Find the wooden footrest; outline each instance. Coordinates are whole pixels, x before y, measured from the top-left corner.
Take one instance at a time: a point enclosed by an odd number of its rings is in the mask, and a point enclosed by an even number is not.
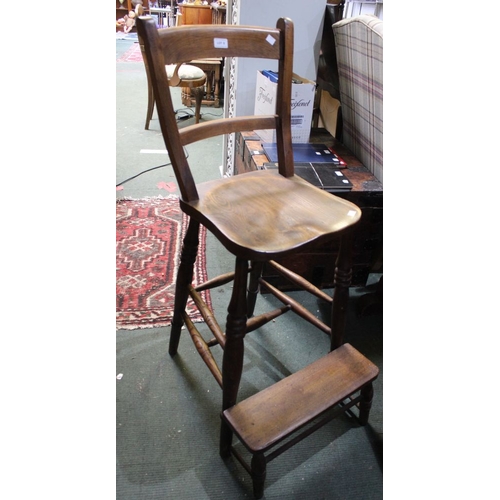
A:
[[[299,371],[224,411],[222,416],[251,453],[264,452],[330,408],[336,405],[376,378],[379,372],[378,368],[349,344],[343,345]]]

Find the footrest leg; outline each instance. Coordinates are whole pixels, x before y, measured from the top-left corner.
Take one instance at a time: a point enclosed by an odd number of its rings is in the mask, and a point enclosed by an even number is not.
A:
[[[360,392],[362,399],[359,404],[359,421],[361,425],[366,425],[368,421],[369,415],[371,409],[374,390],[373,392],[373,386],[371,382],[362,388]]]
[[[219,451],[220,455],[223,459],[228,458],[231,454],[231,449],[233,433],[231,429],[227,423],[222,420],[221,424],[220,435],[220,449]]]
[[[263,453],[257,453],[252,456],[251,465],[251,473],[253,484],[254,499],[258,499],[262,498],[264,491],[264,484],[266,476],[266,459]]]

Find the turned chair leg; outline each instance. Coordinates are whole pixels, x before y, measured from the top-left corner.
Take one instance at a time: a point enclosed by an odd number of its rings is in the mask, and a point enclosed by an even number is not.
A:
[[[234,406],[236,403],[243,365],[244,351],[244,341],[247,317],[246,310],[246,291],[247,285],[248,263],[247,259],[236,258],[235,273],[232,296],[229,304],[226,325],[226,341],[224,349],[222,364],[222,388],[223,392],[222,405],[222,411]],[[230,452],[233,432],[226,422],[221,420],[220,453],[221,457],[227,457]]]
[[[352,234],[350,231],[344,233],[341,239],[339,250],[337,257],[334,280],[334,287],[333,300],[331,312],[331,351],[343,344],[344,340],[344,333],[346,325],[348,301],[349,301],[349,288],[352,276]]]
[[[201,107],[202,101],[204,94],[204,86],[200,86],[200,87],[191,88],[191,93],[194,95],[195,99],[195,123],[199,123],[199,122],[201,115]]]
[[[247,316],[252,317],[254,312],[256,301],[260,288],[259,284],[259,280],[262,274],[263,266],[263,262],[252,262],[252,267],[250,272],[250,276],[248,289],[247,304]]]
[[[189,295],[188,287],[192,282],[194,265],[197,255],[199,240],[199,223],[191,218],[188,227],[183,243],[179,268],[177,274],[175,290],[174,310],[170,336],[169,352],[173,357],[177,352],[182,327],[184,322],[183,317]]]

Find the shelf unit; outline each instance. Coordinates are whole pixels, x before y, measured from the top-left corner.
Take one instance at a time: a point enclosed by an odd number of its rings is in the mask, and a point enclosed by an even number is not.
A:
[[[133,10],[132,7],[131,0],[124,0],[122,4],[119,0],[115,0],[116,2],[116,20],[117,20],[123,17],[131,10]]]
[[[119,0],[115,0],[116,4],[116,20],[122,18],[130,12],[136,10],[132,4],[132,0],[124,0],[121,3]],[[149,9],[149,0],[143,0],[142,3],[145,13],[147,13]],[[116,30],[117,31],[122,30],[117,25]],[[134,33],[136,30],[135,25],[132,29]]]

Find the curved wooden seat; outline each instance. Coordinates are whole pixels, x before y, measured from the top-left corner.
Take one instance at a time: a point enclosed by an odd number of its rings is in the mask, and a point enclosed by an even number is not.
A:
[[[268,260],[297,251],[308,245],[319,242],[333,233],[337,233],[356,223],[361,216],[361,210],[354,204],[318,189],[297,176],[287,178],[274,171],[263,170],[215,180],[197,185],[199,200],[188,203],[181,200],[182,210],[194,217],[215,234],[225,247],[234,254],[250,260]]]

